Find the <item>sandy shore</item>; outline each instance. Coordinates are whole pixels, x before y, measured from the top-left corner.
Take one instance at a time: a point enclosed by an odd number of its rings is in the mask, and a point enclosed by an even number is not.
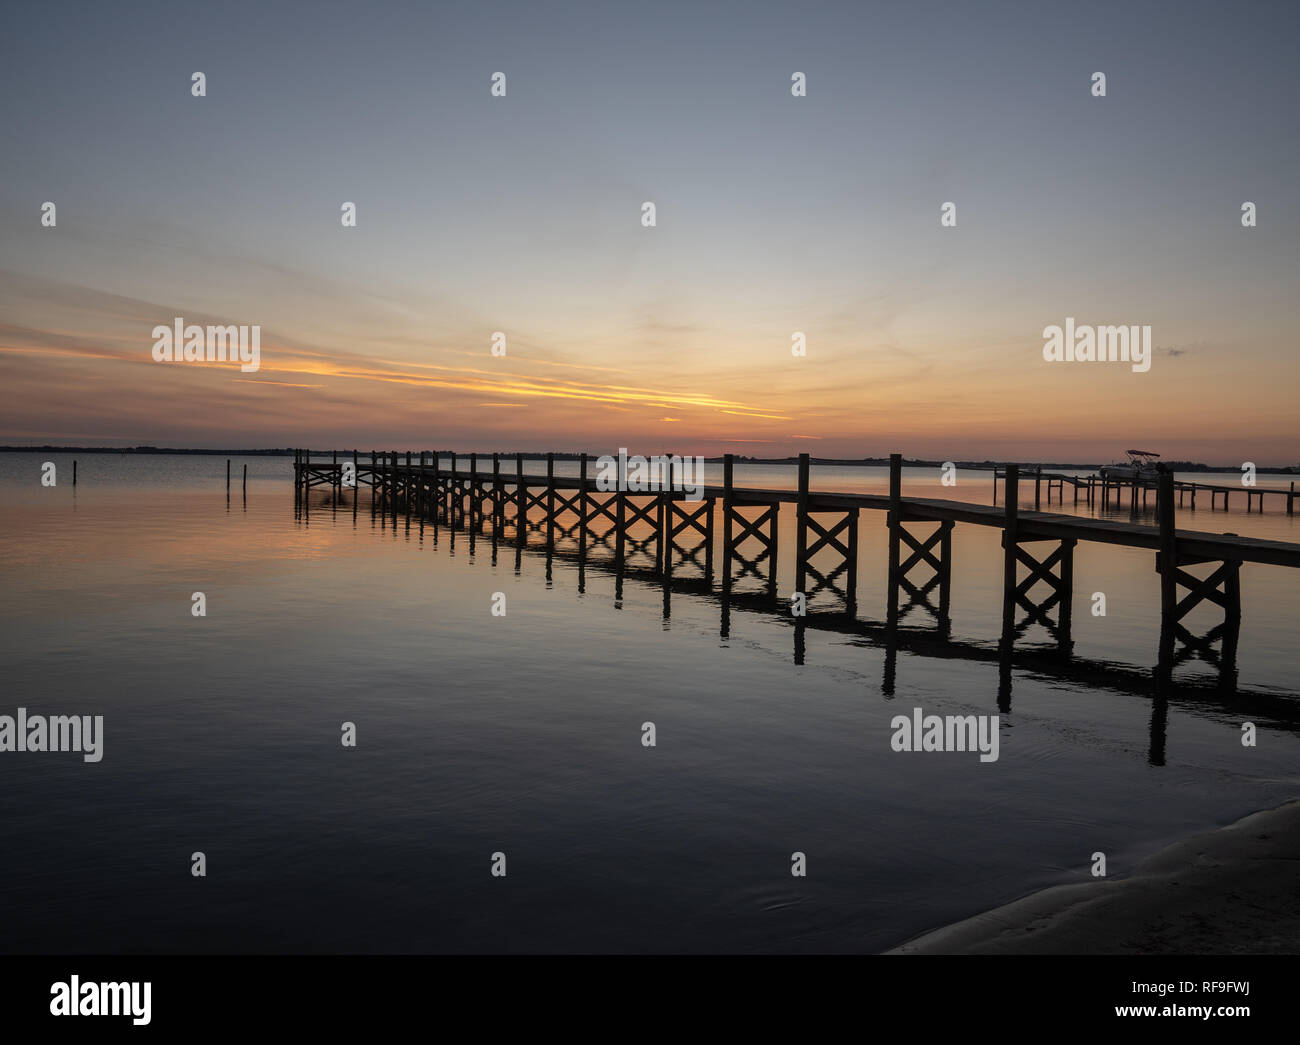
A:
[[[927,933],[887,953],[897,954],[1300,954],[1300,800],[1246,817],[1229,827],[1179,841],[1142,863],[1131,877],[1051,888],[964,921]]]

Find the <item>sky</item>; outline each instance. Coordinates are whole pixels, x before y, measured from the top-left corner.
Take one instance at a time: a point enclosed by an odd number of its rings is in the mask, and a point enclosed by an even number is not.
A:
[[[383,3],[31,3],[7,2],[0,42],[0,442],[247,448],[277,446],[787,455],[1106,462],[1137,446],[1183,461],[1299,463],[1300,67],[1294,55],[1300,3]],[[1154,357],[1146,374],[1121,363],[1044,361],[1044,328],[1070,317],[1078,324],[1150,326]],[[262,366],[155,362],[153,327],[185,323],[259,325]],[[356,204],[356,228],[342,227],[342,203]],[[1257,226],[1242,227],[1243,202],[1256,204]],[[206,97],[191,95],[193,72],[206,74]],[[956,204],[956,227],[939,223],[945,202]],[[506,96],[492,97],[493,73],[506,74]],[[43,203],[56,203],[56,226],[42,226]],[[791,95],[793,73],[806,75],[806,97]],[[1092,95],[1095,71],[1106,73],[1106,96]],[[642,225],[644,202],[655,203],[655,226]]]

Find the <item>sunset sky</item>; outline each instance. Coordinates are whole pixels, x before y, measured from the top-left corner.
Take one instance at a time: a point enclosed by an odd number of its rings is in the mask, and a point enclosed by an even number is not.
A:
[[[1294,52],[1300,5],[1276,4],[374,3],[362,15],[328,3],[206,4],[6,4],[0,70],[0,442],[221,447],[289,446],[712,453],[789,454],[1106,461],[1137,445],[1172,458],[1279,465],[1299,462],[1300,78]],[[1045,363],[1042,330],[1071,316],[1080,324],[1150,324],[1156,352],[1149,374],[1119,364]],[[186,322],[261,325],[262,369],[153,362],[153,326]],[[358,227],[340,227],[342,202],[356,202]],[[1241,227],[1242,202],[1258,205],[1258,228]],[[957,204],[957,228],[939,227],[943,202]],[[656,203],[658,227],[641,227],[642,201]],[[493,72],[507,74],[507,97],[489,96]],[[792,332],[807,334],[807,358],[791,356]],[[207,74],[207,97],[191,97],[192,72]],[[808,97],[791,97],[793,72],[807,74]],[[57,204],[57,228],[41,227],[43,202]],[[1107,73],[1107,97],[1089,93],[1096,70]],[[507,356],[489,354],[496,330],[507,334]]]

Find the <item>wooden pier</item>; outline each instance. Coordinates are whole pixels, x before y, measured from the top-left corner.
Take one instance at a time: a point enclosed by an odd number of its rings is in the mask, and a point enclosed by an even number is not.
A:
[[[1033,479],[1035,508],[1040,509],[1045,486],[1047,504],[1051,504],[1053,491],[1057,492],[1057,503],[1064,504],[1064,487],[1069,484],[1073,489],[1073,504],[1078,505],[1081,495],[1088,506],[1123,509],[1126,498],[1132,514],[1148,506],[1148,494],[1156,491],[1158,484],[1153,480],[1106,478],[1097,475],[1079,476],[1056,472],[1046,472],[1037,467],[1022,471],[1021,479]],[[1287,515],[1293,515],[1296,500],[1295,481],[1290,481],[1288,489],[1211,484],[1177,479],[1174,484],[1178,506],[1196,509],[1197,493],[1210,496],[1210,510],[1216,510],[1221,500],[1223,510],[1229,510],[1231,494],[1245,495],[1247,512],[1257,509],[1262,514],[1265,496],[1283,498]],[[1005,468],[995,468],[993,479],[993,504],[997,505],[999,480],[1005,482],[1006,472]]]
[[[765,600],[777,601],[778,521],[781,505],[793,505],[795,517],[795,591],[805,604],[825,595],[842,603],[841,615],[854,617],[857,603],[858,533],[862,511],[883,511],[889,534],[886,628],[896,629],[903,614],[918,611],[947,635],[952,577],[952,532],[957,523],[1001,529],[1004,565],[1000,645],[1008,650],[1027,629],[1041,624],[1065,651],[1070,647],[1074,548],[1081,540],[1153,551],[1161,593],[1160,661],[1171,667],[1193,655],[1215,662],[1234,662],[1241,612],[1239,570],[1242,563],[1300,568],[1300,544],[1175,529],[1176,478],[1161,472],[1157,488],[1159,526],[1020,509],[1020,468],[1014,464],[998,471],[1006,492],[1003,507],[902,496],[902,455],[891,455],[889,494],[838,493],[810,489],[810,456],[801,454],[795,491],[735,487],[733,455],[724,457],[722,486],[703,486],[691,502],[681,490],[604,490],[588,474],[589,456],[581,455],[577,477],[556,476],[552,454],[547,454],[545,475],[524,473],[524,455],[516,455],[513,470],[495,453],[487,471],[478,457],[434,452],[329,452],[327,461],[304,449],[295,453],[295,501],[309,514],[312,489],[328,486],[338,499],[345,487],[370,488],[372,511],[421,520],[467,533],[470,541],[489,530],[495,542],[510,532],[521,549],[535,533],[552,555],[558,540],[577,541],[579,561],[609,553],[620,581],[624,571],[648,572],[670,583],[684,572],[712,590],[718,571],[722,596],[737,596],[736,587],[754,577]],[[1205,602],[1220,607],[1224,618],[1205,636],[1193,636],[1183,621],[1192,610]],[[721,564],[714,563],[715,525],[720,530]],[[1211,567],[1202,577],[1188,571],[1199,566]],[[1046,475],[1035,470],[1036,488]]]

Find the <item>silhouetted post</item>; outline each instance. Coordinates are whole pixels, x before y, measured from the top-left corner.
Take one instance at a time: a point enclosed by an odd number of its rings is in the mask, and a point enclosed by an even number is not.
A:
[[[946,630],[950,621],[951,562],[952,562],[951,539],[953,523],[949,521],[941,523],[942,533],[940,540],[940,597],[939,612],[941,629]]]
[[[587,489],[588,455],[584,451],[580,456],[579,469],[579,491],[577,499],[579,518],[579,555],[580,561],[585,560],[588,523],[587,502]]]
[[[74,458],[73,465],[73,475],[72,484],[75,488],[77,484],[77,462]],[[1290,501],[1288,501],[1288,509],[1290,506]],[[1295,487],[1293,483],[1291,487]]]
[[[732,569],[733,539],[732,518],[734,501],[733,480],[734,456],[730,453],[724,454],[723,471],[722,533],[722,589],[725,596],[730,596],[732,584]]]
[[[226,485],[227,493],[229,494],[231,482],[231,463],[230,459],[227,459],[226,480]]]
[[[617,488],[615,494],[616,532],[615,536],[616,548],[616,566],[619,580],[621,581],[625,563],[626,509],[626,461],[620,453],[619,460]],[[616,597],[621,597],[621,589],[616,584]]]
[[[1039,511],[1041,507],[1041,465],[1035,466],[1035,511]],[[1050,485],[1049,487],[1049,504],[1050,502]]]
[[[243,466],[242,487],[242,491],[246,496],[247,482],[247,475],[248,467],[246,463]]]
[[[890,505],[887,524],[889,531],[888,541],[887,604],[887,626],[893,628],[898,624],[899,606],[900,531],[902,521],[901,480],[902,454],[890,453],[889,492]],[[1009,491],[1007,474],[1004,472],[1004,492]]]
[[[516,462],[517,477],[516,484],[517,512],[517,543],[522,547],[526,541],[526,531],[527,527],[526,520],[527,490],[525,482],[523,457],[522,453],[516,453]]]
[[[774,501],[769,507],[768,545],[770,549],[767,591],[769,597],[775,599],[777,595],[778,576],[779,528],[779,519],[780,501]]]
[[[392,451],[390,457],[390,474],[392,493],[392,512],[395,524],[399,508],[399,452]]]
[[[473,452],[470,456],[470,528],[474,529],[476,525],[476,517],[481,520],[481,493],[479,487],[479,482],[477,464],[477,453]]]
[[[663,550],[661,558],[663,576],[666,583],[671,580],[673,569],[673,553],[674,549],[673,530],[675,524],[674,497],[673,492],[675,480],[675,454],[669,454],[667,463],[666,491],[664,487],[664,477],[661,473],[660,514],[661,527],[660,537]]]
[[[796,533],[796,563],[795,592],[804,594],[805,610],[807,603],[807,594],[804,590],[806,578],[806,563],[808,500],[810,472],[810,454],[801,452],[798,461],[798,480]]]
[[[457,515],[459,507],[459,498],[457,463],[457,455],[453,452],[450,456],[450,471],[448,483],[446,503],[449,528],[454,532],[457,524]]]
[[[494,534],[499,530],[504,512],[503,506],[504,502],[500,466],[500,455],[497,451],[492,454],[493,462],[493,526]]]
[[[337,449],[332,452],[332,464],[331,483],[336,500],[340,487],[340,476],[338,466],[338,460]]]
[[[555,499],[554,468],[554,452],[548,452],[546,460],[547,470],[547,502],[546,506],[547,518],[547,524],[546,535],[548,552],[553,549],[554,543]]]
[[[1060,584],[1058,590],[1059,597],[1058,620],[1059,643],[1062,649],[1068,652],[1071,645],[1073,583],[1073,554],[1077,541],[1073,537],[1061,539],[1059,567]]]
[[[1177,576],[1178,566],[1175,523],[1175,508],[1172,496],[1174,478],[1172,472],[1167,471],[1162,464],[1158,473],[1159,493],[1157,508],[1160,535],[1158,566],[1161,582],[1161,604],[1160,661],[1166,666],[1172,653],[1177,610]]]
[[[1018,464],[1007,464],[1004,481],[1005,501],[1005,515],[1003,533],[1004,561],[1004,578],[1002,632],[1003,643],[1009,648],[1013,640],[1015,617],[1015,592],[1017,584],[1018,491],[1019,469]]]
[[[847,509],[849,516],[848,538],[847,543],[848,553],[846,612],[852,617],[856,612],[856,597],[858,546],[858,527],[860,516],[860,510],[856,505]]]

